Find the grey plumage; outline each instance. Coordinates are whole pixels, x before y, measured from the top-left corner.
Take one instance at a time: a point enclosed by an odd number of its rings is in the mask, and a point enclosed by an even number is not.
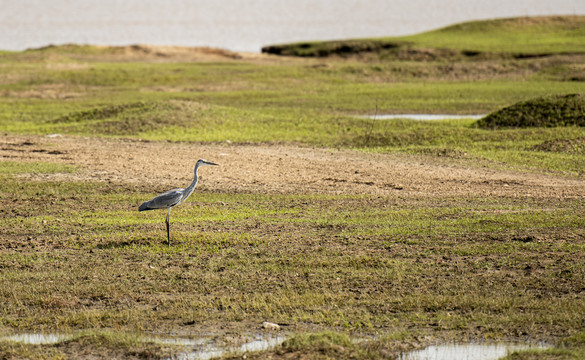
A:
[[[185,201],[192,193],[198,181],[198,170],[201,165],[219,165],[217,164],[200,158],[196,163],[194,171],[194,178],[191,184],[186,188],[178,188],[166,191],[167,192],[162,193],[151,200],[147,201],[140,205],[139,211],[145,211],[166,208],[168,209],[167,213],[166,222],[168,242],[170,246],[170,223],[169,221],[171,208]]]
[[[139,210],[140,211],[154,210],[157,209],[171,207],[178,205],[181,201],[183,197],[183,193],[184,189],[180,188],[170,190],[159,195],[153,199],[144,203],[140,205]]]

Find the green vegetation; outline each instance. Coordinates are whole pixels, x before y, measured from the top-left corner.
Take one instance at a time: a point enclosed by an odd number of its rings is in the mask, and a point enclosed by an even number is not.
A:
[[[21,174],[30,173],[43,174],[66,173],[71,173],[75,171],[75,167],[71,165],[56,164],[52,163],[36,162],[25,162],[27,163],[12,161],[2,161],[0,164],[0,174]]]
[[[523,129],[495,132],[475,128],[470,121],[425,122],[373,120],[356,116],[360,114],[405,113],[489,113],[510,104],[554,93],[572,93],[583,90],[579,81],[567,81],[573,75],[572,57],[544,64],[542,59],[516,61],[503,67],[499,62],[476,62],[447,68],[442,63],[398,62],[366,63],[333,61],[325,66],[307,62],[263,63],[250,62],[184,63],[158,63],[105,61],[101,57],[77,59],[80,51],[70,45],[54,60],[58,53],[56,48],[4,55],[5,66],[0,69],[10,81],[0,85],[6,100],[0,103],[0,126],[7,132],[131,137],[157,141],[164,140],[196,142],[267,143],[301,143],[317,146],[359,148],[371,151],[445,155],[490,162],[510,167],[579,173],[583,170],[583,152],[578,150],[582,134],[580,129]],[[476,71],[487,81],[470,80],[466,75]],[[573,143],[576,151],[564,151],[560,144]]]
[[[548,333],[551,323],[561,336],[581,327],[585,302],[574,295],[583,285],[584,269],[579,265],[583,251],[584,206],[579,199],[522,201],[504,198],[395,199],[366,196],[343,196],[232,194],[200,193],[174,212],[175,240],[170,248],[165,245],[160,213],[142,214],[128,209],[145,195],[134,189],[87,183],[24,183],[6,178],[2,192],[2,207],[19,216],[8,217],[2,229],[6,239],[0,257],[0,297],[4,304],[0,327],[16,329],[116,329],[130,333],[190,328],[187,324],[252,323],[257,319],[267,319],[286,324],[313,324],[316,328],[366,332],[413,330],[421,336],[443,331],[475,334],[490,338],[518,336],[529,328],[533,337]],[[10,194],[19,194],[16,204]],[[290,350],[298,346],[291,339]]]
[[[572,94],[568,95],[556,95],[534,99],[518,103],[502,109],[490,114],[478,122],[478,126],[484,128],[541,127],[576,126],[585,126],[585,95],[581,94]]]
[[[97,182],[47,176],[77,173],[79,165],[4,158],[0,162],[0,210],[2,214],[0,260],[0,334],[31,331],[63,332],[92,329],[59,346],[29,346],[0,342],[0,357],[71,358],[81,349],[111,357],[169,357],[169,347],[138,341],[144,334],[161,333],[188,334],[215,332],[245,333],[266,319],[281,324],[290,338],[269,355],[284,358],[292,354],[328,358],[389,358],[404,350],[443,340],[522,338],[545,339],[560,346],[547,351],[513,353],[509,359],[555,358],[569,359],[583,356],[585,220],[585,205],[579,196],[457,196],[421,194],[364,195],[272,194],[257,192],[215,192],[199,188],[189,201],[173,212],[173,246],[166,246],[161,212],[137,213],[134,207],[157,190],[130,182]],[[251,58],[204,61],[148,57],[141,48],[114,48],[70,45],[20,52],[0,52],[0,128],[4,137],[59,133],[91,137],[120,137],[158,141],[246,144],[278,144],[353,149],[366,153],[399,154],[412,163],[439,162],[450,168],[512,170],[578,182],[585,170],[585,135],[583,131],[584,17],[555,17],[472,22],[405,38],[302,44],[286,47],[291,54],[320,58]],[[478,122],[468,119],[430,122],[368,118],[386,113],[492,114]],[[38,148],[45,155],[68,155]],[[564,114],[560,123],[551,114]],[[368,341],[352,342],[354,335]]]
[[[552,360],[565,359],[570,360],[583,358],[585,355],[585,333],[580,331],[564,340],[562,346],[545,350],[533,350],[515,352],[502,359],[507,360]]]
[[[314,358],[316,353],[320,355],[316,356],[323,359],[342,359],[355,358],[382,359],[384,354],[377,352],[369,347],[364,347],[355,343],[345,334],[330,332],[322,332],[320,333],[298,334],[285,341],[279,350],[279,354],[285,356],[289,353],[300,354]]]
[[[585,16],[553,16],[551,17],[528,17],[481,21],[477,21],[453,25],[443,29],[403,38],[421,47],[456,49],[467,51],[469,56],[478,56],[473,52],[484,53],[508,53],[518,57],[542,56],[557,53],[577,52],[581,53],[585,52],[585,45],[582,40],[585,33]]]
[[[84,358],[88,354],[94,352],[101,358],[114,359],[125,358],[147,358],[152,356],[152,354],[165,354],[165,349],[147,338],[142,338],[136,334],[116,332],[107,330],[84,330],[74,332],[70,334],[63,335],[63,341],[53,345],[29,345],[21,344],[0,340],[0,354],[9,359],[16,358],[39,359],[57,359],[80,358],[79,348],[83,348]]]
[[[321,57],[334,55],[351,56],[357,53],[374,53],[383,58],[395,58],[433,60],[448,58],[514,57],[518,58],[535,57],[563,53],[585,53],[585,44],[582,39],[585,34],[585,16],[558,16],[554,17],[527,17],[480,21],[475,21],[453,25],[442,29],[409,36],[373,39],[309,42],[267,46],[263,48],[263,52],[281,55],[308,57]]]

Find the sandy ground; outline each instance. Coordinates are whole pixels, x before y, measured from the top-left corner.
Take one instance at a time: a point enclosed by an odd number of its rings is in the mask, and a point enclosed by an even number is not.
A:
[[[307,62],[307,59],[292,58],[262,53],[246,52],[236,52],[218,48],[206,47],[164,46],[159,45],[139,44],[124,46],[107,46],[89,45],[93,51],[88,52],[83,49],[79,51],[84,45],[67,44],[57,46],[51,45],[35,49],[30,49],[29,52],[33,54],[38,50],[44,50],[43,56],[53,61],[47,63],[47,69],[71,69],[88,67],[86,63],[73,63],[69,61],[62,62],[64,55],[69,59],[74,58],[79,61],[100,59],[102,61],[132,61],[161,63],[180,62],[238,61],[256,61],[283,62],[298,61]]]
[[[438,161],[434,159],[391,154],[375,154],[346,150],[335,150],[285,145],[188,144],[184,143],[149,142],[137,140],[92,138],[71,136],[11,135],[0,135],[0,156],[3,161],[35,161],[74,164],[80,170],[71,174],[32,174],[20,175],[34,180],[99,181],[137,187],[147,192],[158,193],[173,187],[182,187],[189,184],[193,176],[193,166],[200,157],[219,163],[220,167],[205,167],[200,169],[199,189],[217,192],[235,192],[301,194],[308,193],[331,194],[357,194],[411,196],[486,196],[574,198],[585,196],[585,180],[558,176],[499,170],[477,166],[471,167],[467,161]]]

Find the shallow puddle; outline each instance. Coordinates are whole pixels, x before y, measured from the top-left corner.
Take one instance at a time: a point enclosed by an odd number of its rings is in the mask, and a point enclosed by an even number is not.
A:
[[[168,360],[206,360],[215,358],[230,354],[240,354],[248,352],[262,351],[271,349],[281,344],[286,338],[280,335],[272,336],[261,336],[259,335],[252,338],[247,342],[237,347],[220,347],[211,343],[207,344],[202,347],[194,349],[191,351],[185,351],[172,355]]]
[[[72,335],[60,334],[50,334],[32,333],[30,334],[18,334],[0,337],[0,341],[17,343],[33,345],[40,345],[55,344],[72,339],[73,337]]]
[[[191,346],[201,346],[206,344],[213,340],[211,340],[211,337],[201,337],[194,339],[177,337],[175,338],[166,338],[150,337],[146,337],[142,339],[145,342],[150,342],[161,345],[167,345],[184,347]]]
[[[262,335],[258,334],[245,337],[245,342],[239,346],[226,346],[216,343],[212,335],[203,336],[196,338],[168,337],[143,337],[142,342],[173,346],[174,350],[168,360],[207,360],[230,354],[242,354],[248,352],[262,351],[272,349],[284,342],[286,337],[279,335]],[[468,344],[446,344],[429,346],[425,349],[402,353],[398,359],[403,360],[496,360],[516,350],[539,349],[547,349],[549,345],[542,343],[470,343]],[[53,334],[30,333],[0,336],[0,341],[34,345],[42,345],[55,344],[73,339],[77,336],[73,334]]]
[[[380,114],[376,115],[372,115],[366,116],[368,118],[378,120],[406,119],[414,120],[427,121],[437,120],[458,119],[480,119],[486,116],[485,114],[469,115],[460,115],[438,114]]]
[[[539,349],[545,349],[550,346],[541,343],[533,344],[505,343],[472,343],[468,344],[447,344],[430,346],[421,350],[417,350],[401,354],[398,360],[496,360],[518,350]]]
[[[169,337],[143,337],[141,340],[146,343],[152,343],[173,346],[175,350],[168,359],[171,360],[204,360],[216,358],[229,354],[241,354],[246,352],[261,351],[271,349],[282,343],[287,338],[279,335],[252,335],[248,336],[242,345],[230,347],[217,344],[214,340],[212,335],[195,338]],[[4,336],[0,336],[0,342],[7,342],[31,345],[45,345],[56,344],[73,339],[77,336],[73,334],[56,334],[26,333]]]

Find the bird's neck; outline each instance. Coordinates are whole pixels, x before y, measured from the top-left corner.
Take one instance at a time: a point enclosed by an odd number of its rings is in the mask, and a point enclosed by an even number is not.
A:
[[[189,197],[194,190],[195,186],[197,185],[198,179],[198,172],[199,164],[197,164],[194,171],[194,178],[191,184],[185,189],[184,196],[182,200],[183,201],[187,199],[187,197]]]

